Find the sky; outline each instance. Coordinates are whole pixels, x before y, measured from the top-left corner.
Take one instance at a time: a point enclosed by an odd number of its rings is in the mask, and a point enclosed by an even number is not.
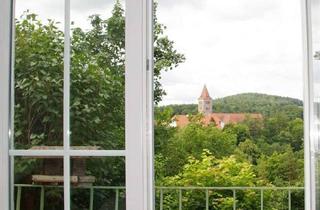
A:
[[[70,14],[72,19],[70,20],[74,22],[74,26],[81,27],[84,29],[90,29],[90,24],[88,20],[88,17],[93,14],[98,14],[102,16],[100,17],[106,18],[110,16],[115,0],[70,0],[70,6],[71,10]],[[31,12],[37,14],[42,20],[53,19],[60,22],[61,29],[63,29],[64,11],[64,0],[16,0],[15,16],[20,17],[27,9]]]
[[[168,95],[164,99],[163,104],[190,103],[195,103],[201,92],[202,87],[206,83],[212,99],[245,92],[257,92],[298,98],[302,99],[302,40],[300,4],[300,0],[226,0],[222,1],[212,0],[159,0],[159,7],[158,14],[159,22],[163,23],[168,27],[167,32],[170,39],[174,40],[177,50],[186,55],[186,62],[173,71],[164,74],[162,82]]]
[[[161,104],[195,103],[201,92],[203,85],[206,84],[212,98],[218,98],[230,95],[247,92],[257,92],[298,98],[302,99],[302,42],[300,0],[195,0],[158,0],[159,4],[157,14],[159,21],[168,27],[165,33],[174,43],[175,48],[186,56],[186,61],[177,68],[162,75],[162,84],[167,93]],[[110,16],[114,0],[71,0],[71,18],[75,25],[89,29],[88,16],[94,14],[100,14],[104,17]],[[63,22],[63,0],[17,0],[16,7],[16,17],[27,9],[38,14],[42,19],[51,18]]]

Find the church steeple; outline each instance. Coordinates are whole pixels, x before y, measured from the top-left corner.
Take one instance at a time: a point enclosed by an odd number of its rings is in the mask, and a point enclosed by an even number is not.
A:
[[[202,91],[202,92],[199,98],[198,99],[198,112],[204,114],[204,115],[211,114],[212,112],[212,98],[210,96],[207,88],[205,84]]]

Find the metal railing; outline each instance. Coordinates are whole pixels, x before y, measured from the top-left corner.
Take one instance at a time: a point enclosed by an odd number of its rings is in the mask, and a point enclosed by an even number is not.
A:
[[[233,210],[237,210],[237,192],[242,191],[250,190],[259,191],[260,193],[260,209],[263,210],[264,208],[264,191],[268,190],[283,191],[287,191],[288,193],[288,209],[291,210],[292,208],[292,203],[291,196],[293,191],[303,191],[305,187],[156,187],[156,190],[160,191],[160,210],[163,210],[163,205],[164,191],[174,191],[172,190],[178,191],[178,202],[179,210],[182,210],[182,192],[185,191],[196,190],[205,192],[205,210],[209,210],[209,192],[212,191],[231,191],[233,196]]]
[[[287,191],[288,201],[288,209],[291,210],[292,208],[292,203],[291,196],[293,191],[303,191],[305,187],[165,187],[159,186],[161,187],[156,187],[156,191],[160,193],[159,202],[159,209],[162,210],[164,209],[164,193],[170,191],[178,191],[178,204],[179,210],[183,210],[182,200],[183,202],[183,192],[188,191],[195,190],[205,192],[205,209],[209,210],[209,195],[210,191],[228,191],[232,192],[233,198],[233,210],[237,210],[237,192],[242,191],[251,190],[260,192],[260,209],[263,210],[264,208],[264,192],[268,190],[269,191]],[[45,188],[62,188],[62,186],[39,185],[23,184],[15,184],[16,192],[16,210],[21,210],[21,204],[22,188],[40,188],[40,210],[44,210],[45,198]],[[109,190],[114,191],[115,195],[115,201],[114,209],[119,210],[119,205],[120,191],[124,191],[126,187],[116,186],[85,186],[81,187],[74,187],[80,189],[88,189],[90,192],[89,210],[93,210],[94,202],[94,196],[95,190]]]
[[[26,184],[15,184],[15,188],[17,189],[15,205],[16,210],[21,210],[21,203],[22,189],[25,188],[39,188],[40,190],[40,198],[39,202],[40,202],[39,208],[40,210],[44,210],[45,198],[45,189],[54,188],[63,188],[63,186],[40,185]],[[95,190],[110,190],[115,192],[115,210],[119,210],[119,206],[120,190],[124,191],[126,187],[116,186],[82,186],[78,187],[74,187],[74,188],[79,189],[88,189],[90,192],[89,210],[93,210],[94,198],[94,194]]]

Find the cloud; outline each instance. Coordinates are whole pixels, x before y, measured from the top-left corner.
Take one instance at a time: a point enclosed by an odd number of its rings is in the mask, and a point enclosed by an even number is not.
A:
[[[158,0],[154,1],[157,2],[162,7],[169,8],[173,8],[177,6],[190,6],[194,8],[200,8],[204,5],[205,5],[206,0]]]
[[[186,103],[195,102],[204,83],[206,83],[214,98],[244,92],[260,92],[293,97],[302,98],[302,73],[300,0],[226,0],[221,1],[203,0],[158,0],[159,4],[157,13],[159,21],[167,26],[166,34],[173,40],[178,51],[186,55],[187,60],[176,69],[163,74],[162,82],[167,94],[162,103]],[[104,19],[111,15],[114,0],[71,0],[71,19],[79,26],[85,29],[90,27],[88,17],[93,14],[101,14]],[[16,12],[17,16],[27,9],[38,14],[43,19],[51,18],[63,23],[64,15],[64,0],[16,0]],[[314,13],[314,23],[315,35],[319,34],[320,24],[317,20],[319,13]],[[320,50],[320,41],[314,44]]]
[[[160,22],[167,26],[167,33],[170,39],[174,40],[176,49],[186,55],[186,62],[173,71],[164,73],[162,81],[168,95],[164,97],[162,104],[179,103],[195,103],[203,84],[207,84],[209,90],[214,98],[245,92],[257,92],[302,98],[302,50],[300,4],[299,0],[259,0],[255,1],[247,0],[237,0],[213,1],[207,0],[201,9],[186,5],[169,8],[159,6],[158,17]]]
[[[312,36],[314,37],[318,37],[313,39],[313,45],[314,51],[319,51],[320,49],[320,39],[318,38],[320,35],[320,15],[319,11],[320,9],[320,5],[319,1],[311,1],[312,5],[311,15],[312,27]]]
[[[111,12],[114,6],[115,0],[71,0],[71,21],[75,22],[75,26],[80,27],[84,29],[90,29],[90,23],[88,19],[89,15],[98,14],[105,18],[111,16]],[[64,14],[64,0],[27,0],[29,1],[21,0],[16,0],[16,7],[15,12],[17,18],[21,16],[26,10],[36,14],[44,21],[48,19],[53,19],[57,21],[61,22],[60,27],[63,30]],[[124,5],[124,0],[119,1]]]
[[[253,0],[255,1],[249,0],[234,0],[216,1],[212,1],[208,0],[207,3],[207,7],[211,8],[212,10],[212,16],[216,18],[228,20],[234,20],[241,21],[250,19],[255,18],[263,17],[264,16],[271,12],[273,12],[278,9],[277,4],[278,4],[277,0]]]
[[[21,16],[24,12],[28,10],[33,13],[37,14],[44,19],[53,19],[58,21],[62,21],[64,17],[64,0],[54,0],[56,1],[48,0],[27,0],[29,1],[21,0],[16,0],[15,7],[15,15],[17,18]]]
[[[101,8],[108,8],[114,5],[115,1],[116,0],[80,0],[82,1],[76,0],[71,0],[71,7],[73,11],[78,12],[83,12],[87,13],[89,9],[90,10],[94,11],[101,10]]]
[[[116,0],[82,0],[80,4],[78,0],[71,0],[75,3],[71,3],[71,19],[75,24],[75,26],[80,27],[86,30],[91,28],[89,27],[91,27],[88,17],[95,14],[99,15],[103,18],[106,19],[111,16],[111,14],[115,1]]]

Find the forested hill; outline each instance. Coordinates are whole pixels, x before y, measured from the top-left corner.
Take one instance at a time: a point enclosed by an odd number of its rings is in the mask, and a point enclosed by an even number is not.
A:
[[[303,103],[301,100],[292,98],[264,94],[254,93],[243,93],[213,100],[213,111],[216,112],[253,113],[260,113],[265,116],[269,116],[273,115],[277,113],[282,113],[286,114],[290,118],[294,118],[298,117],[302,118],[303,108]],[[182,104],[180,105],[169,105],[164,107],[172,107],[174,114],[193,114],[197,113],[197,104]]]

